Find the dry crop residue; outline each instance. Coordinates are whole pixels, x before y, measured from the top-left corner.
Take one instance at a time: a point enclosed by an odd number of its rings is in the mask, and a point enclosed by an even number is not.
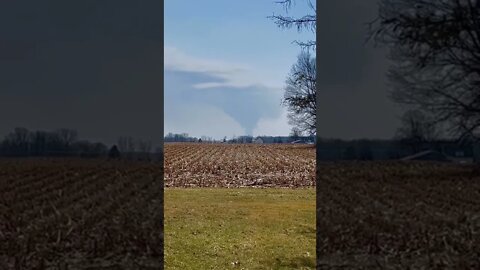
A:
[[[319,191],[317,200],[320,234],[320,266],[324,269],[480,269],[480,177],[472,167],[445,163],[417,162],[406,163],[398,162],[340,162],[319,164]]]
[[[307,145],[267,145],[245,144],[216,144],[173,143],[165,145],[165,187],[242,187],[246,186],[255,187],[307,187],[315,185],[315,148]]]
[[[161,164],[99,160],[55,159],[47,160],[34,159],[10,160],[0,160],[0,269],[97,269],[101,267],[111,269],[142,269],[141,265],[150,269],[160,269],[161,263],[162,222],[161,209],[162,205]]]

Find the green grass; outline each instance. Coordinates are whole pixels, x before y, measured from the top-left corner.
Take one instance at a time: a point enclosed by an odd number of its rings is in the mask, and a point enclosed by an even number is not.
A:
[[[165,269],[315,269],[315,189],[206,189],[176,189],[166,188],[165,193]]]

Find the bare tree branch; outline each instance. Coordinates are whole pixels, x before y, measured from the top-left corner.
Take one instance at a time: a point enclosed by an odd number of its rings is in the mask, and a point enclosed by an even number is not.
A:
[[[283,105],[287,107],[288,113],[289,123],[294,126],[295,131],[312,135],[316,133],[316,65],[315,58],[311,56],[308,51],[304,51],[299,54],[297,62],[293,66],[289,75],[286,81],[286,86],[283,101]]]
[[[275,13],[274,15],[266,17],[274,21],[277,26],[282,29],[287,29],[296,28],[298,32],[306,31],[316,32],[316,9],[313,3],[309,0],[307,3],[309,7],[312,11],[312,13],[297,18],[289,16],[277,15]],[[283,5],[285,9],[287,15],[289,11],[295,4],[295,0],[283,0],[281,1],[276,1],[275,3]],[[296,41],[294,42],[303,48],[311,48],[315,49],[316,43],[315,41],[310,40],[305,42]]]
[[[375,44],[388,46],[390,50],[389,58],[394,61],[387,74],[392,86],[391,98],[395,101],[415,108],[433,116],[436,122],[442,122],[448,124],[452,135],[461,137],[480,131],[480,6],[479,1],[466,0],[380,0],[378,17],[368,24],[368,40],[373,40]]]

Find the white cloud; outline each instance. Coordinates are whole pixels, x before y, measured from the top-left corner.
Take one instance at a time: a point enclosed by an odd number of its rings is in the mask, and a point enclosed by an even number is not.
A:
[[[165,104],[165,132],[181,133],[185,132],[197,137],[204,135],[220,139],[225,136],[253,134],[260,135],[288,135],[290,130],[287,119],[286,114],[281,112],[280,102],[283,91],[281,87],[267,86],[266,79],[262,77],[264,72],[258,72],[245,65],[235,64],[209,59],[201,59],[190,56],[173,47],[165,47],[165,68],[167,76],[165,85],[169,100]],[[201,89],[218,88],[221,87],[235,88],[235,95],[229,91],[220,91],[209,99],[203,97],[198,100],[191,97],[201,97],[197,91]],[[178,71],[178,76],[168,77],[172,73],[167,71]],[[194,93],[187,101],[183,98],[190,93]],[[212,80],[205,80],[204,77],[212,77]],[[195,76],[194,74],[207,76]]]
[[[270,88],[281,88],[281,84],[268,78],[265,74],[248,65],[236,63],[231,63],[214,59],[205,59],[191,56],[174,47],[166,46],[164,48],[164,66],[166,70],[205,73],[210,75],[219,79],[221,81],[215,81],[195,84],[193,87],[199,89],[226,87],[241,88],[259,85]]]
[[[287,111],[282,109],[282,113],[278,117],[274,118],[260,118],[257,123],[253,131],[253,136],[271,135],[272,136],[287,136],[290,132],[291,128],[288,124]]]

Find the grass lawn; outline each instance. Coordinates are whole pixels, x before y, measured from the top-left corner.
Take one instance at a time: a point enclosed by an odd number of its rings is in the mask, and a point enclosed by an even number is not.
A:
[[[316,236],[315,219],[315,189],[280,189],[276,188],[262,189],[252,189],[248,188],[234,189],[218,188],[214,189],[200,188],[190,189],[166,188],[164,200],[165,218],[165,269],[315,269],[315,240]]]

